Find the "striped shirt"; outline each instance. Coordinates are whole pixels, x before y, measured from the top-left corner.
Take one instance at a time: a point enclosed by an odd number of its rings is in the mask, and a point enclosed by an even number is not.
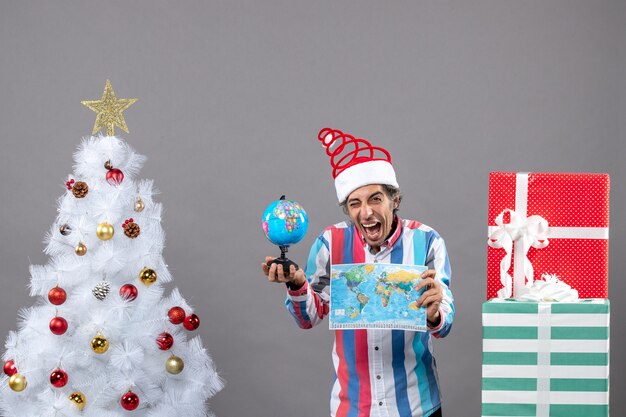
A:
[[[437,338],[446,336],[450,330],[454,316],[453,296],[449,289],[450,279],[450,267],[444,241],[435,230],[418,222],[398,219],[399,226],[377,254],[372,254],[356,228],[351,223],[343,222],[327,228],[316,240],[311,249],[306,268],[307,282],[298,290],[287,290],[286,306],[301,328],[307,329],[319,324],[329,311],[330,293],[330,265],[352,263],[387,263],[425,265],[437,272],[436,278],[441,284],[444,294],[440,307],[441,320],[437,328],[429,328],[429,332],[416,332],[397,330],[336,330],[332,356],[335,372],[335,380],[330,398],[331,417],[428,417],[441,407],[439,388],[435,360],[432,354],[431,335]]]

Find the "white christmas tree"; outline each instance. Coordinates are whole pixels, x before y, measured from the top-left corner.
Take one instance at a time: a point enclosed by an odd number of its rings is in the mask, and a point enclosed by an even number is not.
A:
[[[127,132],[122,113],[135,99],[117,99],[108,81],[102,100],[83,103],[98,112],[94,133],[106,126],[108,135],[85,138],[74,155],[74,171],[67,181],[67,190],[59,201],[57,218],[45,240],[49,263],[43,266],[31,265],[30,294],[37,299],[34,306],[19,311],[18,331],[8,334],[4,356],[4,375],[0,383],[0,411],[4,417],[42,417],[187,416],[191,417],[212,416],[205,401],[222,388],[222,383],[199,337],[193,334],[201,322],[176,288],[166,297],[164,285],[172,280],[163,256],[164,232],[161,226],[161,204],[153,202],[153,181],[136,179],[145,159],[114,134],[115,124]]]

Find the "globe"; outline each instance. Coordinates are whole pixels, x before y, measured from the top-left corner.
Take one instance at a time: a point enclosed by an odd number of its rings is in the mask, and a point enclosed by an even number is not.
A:
[[[263,214],[262,219],[262,225],[265,235],[273,244],[285,247],[299,242],[306,234],[308,227],[308,217],[304,209],[296,201],[286,200],[283,195],[280,199],[275,201],[268,205]]]

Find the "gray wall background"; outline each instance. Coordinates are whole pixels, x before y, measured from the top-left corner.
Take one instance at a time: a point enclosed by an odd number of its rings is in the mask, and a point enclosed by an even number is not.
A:
[[[90,133],[96,115],[81,105],[80,100],[99,98],[108,77],[120,98],[137,97],[141,100],[125,113],[131,133],[123,137],[149,159],[140,176],[155,179],[165,210],[163,224],[168,236],[165,255],[179,287],[203,320],[200,332],[228,386],[210,402],[218,416],[327,416],[332,373],[330,357],[332,334],[322,326],[306,332],[298,329],[283,308],[284,288],[265,282],[259,268],[262,257],[278,252],[262,235],[259,219],[265,205],[283,193],[305,205],[311,219],[309,236],[289,253],[303,264],[310,245],[321,228],[344,218],[335,201],[328,160],[315,138],[319,129],[328,125],[367,138],[391,151],[405,199],[400,213],[435,227],[446,239],[453,266],[453,288],[458,313],[451,336],[435,343],[446,416],[480,416],[481,362],[480,308],[485,292],[487,183],[490,170],[606,172],[612,175],[610,292],[613,320],[611,343],[611,415],[625,416],[626,333],[621,320],[625,314],[626,142],[626,5],[624,1],[335,1],[71,1],[38,2],[21,0],[0,3],[0,239],[0,338],[16,326],[17,311],[33,302],[28,295],[28,264],[46,264],[41,240],[53,221],[66,174],[71,172],[72,155],[82,136]]]

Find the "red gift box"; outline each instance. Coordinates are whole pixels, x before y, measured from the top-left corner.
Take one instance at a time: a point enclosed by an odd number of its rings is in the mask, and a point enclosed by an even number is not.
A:
[[[608,298],[608,237],[609,215],[609,176],[604,174],[544,173],[511,173],[495,172],[490,174],[488,223],[489,227],[487,299],[515,297],[522,286],[529,285],[544,274],[555,274],[564,282],[578,290],[580,298]]]

